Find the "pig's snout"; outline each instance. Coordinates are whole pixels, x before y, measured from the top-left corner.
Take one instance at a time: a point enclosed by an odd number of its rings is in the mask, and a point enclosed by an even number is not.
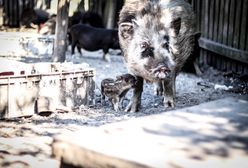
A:
[[[163,80],[163,79],[170,78],[171,71],[167,66],[162,64],[163,65],[159,65],[155,68],[151,69],[151,71],[150,71],[155,77],[155,78]]]

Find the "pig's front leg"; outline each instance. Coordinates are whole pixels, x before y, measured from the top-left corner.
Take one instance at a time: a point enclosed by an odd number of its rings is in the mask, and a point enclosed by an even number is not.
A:
[[[137,112],[139,109],[141,105],[141,97],[143,89],[143,78],[139,77],[137,77],[137,81],[135,86],[134,88],[133,95],[128,105],[125,110],[126,112],[128,111],[133,112]]]
[[[176,93],[175,88],[175,76],[172,80],[168,81],[162,81],[163,89],[163,94],[164,98],[163,102],[165,107],[167,108],[169,107],[174,108],[175,106],[175,91]]]
[[[118,96],[112,99],[112,104],[114,108],[114,110],[117,111],[115,112],[120,111],[119,104],[120,100]]]
[[[103,47],[103,60],[107,62],[111,62],[111,60],[110,56],[108,52],[109,48],[107,47]]]
[[[155,82],[154,85],[154,95],[158,96],[162,96],[163,94],[163,90],[162,81],[158,81],[160,82]]]

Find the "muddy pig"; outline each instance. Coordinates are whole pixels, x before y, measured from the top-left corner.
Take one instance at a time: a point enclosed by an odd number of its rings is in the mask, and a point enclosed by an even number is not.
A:
[[[143,81],[145,80],[157,84],[156,94],[163,94],[163,102],[166,108],[175,106],[176,89],[175,84],[176,77],[187,59],[193,51],[195,35],[195,16],[193,11],[191,5],[184,0],[126,0],[119,16],[119,36],[120,44],[124,57],[125,62],[128,69],[131,73],[135,75],[137,79],[137,83],[135,87],[133,96],[129,104],[126,109],[126,111],[138,111],[141,105],[141,97],[143,89]]]
[[[102,95],[101,100],[102,104],[103,104],[105,100],[105,96],[107,96],[111,102],[113,107],[114,107],[115,111],[119,111],[122,107],[123,105],[123,101],[127,92],[132,88],[135,86],[136,80],[134,76],[130,74],[122,74],[124,75],[117,76],[115,80],[111,78],[107,78],[101,81],[101,89]]]
[[[72,26],[70,30],[71,42],[71,46],[72,57],[74,54],[74,52],[76,45],[80,54],[81,54],[81,52],[80,48],[82,48],[89,51],[94,51],[102,49],[104,53],[103,58],[104,60],[109,61],[110,61],[108,51],[110,48],[113,49],[120,49],[118,35],[118,30],[114,30],[102,28],[97,28],[82,24],[78,24],[73,26]]]

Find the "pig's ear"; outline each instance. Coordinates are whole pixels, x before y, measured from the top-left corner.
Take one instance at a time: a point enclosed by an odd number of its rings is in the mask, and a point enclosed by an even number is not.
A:
[[[134,30],[134,26],[133,24],[135,23],[128,22],[124,22],[125,23],[121,23],[119,26],[120,35],[125,39],[132,37]]]
[[[201,32],[197,32],[193,35],[195,35],[195,40],[199,40],[199,39],[201,36]]]
[[[118,80],[121,80],[122,78],[121,74],[120,76],[116,76],[117,81]]]
[[[172,21],[171,21],[170,25],[171,33],[172,36],[177,36],[179,34],[181,26],[181,18],[179,18],[181,17],[177,18]]]

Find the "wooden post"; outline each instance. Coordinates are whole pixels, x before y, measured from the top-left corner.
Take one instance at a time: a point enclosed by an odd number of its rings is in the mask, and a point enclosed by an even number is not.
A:
[[[57,14],[56,25],[55,44],[54,49],[53,62],[64,62],[66,57],[65,58],[65,54],[67,46],[66,38],[67,36],[68,20],[69,4],[69,0],[58,0]]]

